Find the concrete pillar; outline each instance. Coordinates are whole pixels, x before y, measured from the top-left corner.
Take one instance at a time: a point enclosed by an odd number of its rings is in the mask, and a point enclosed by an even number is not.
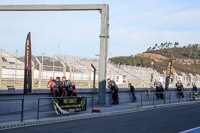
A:
[[[38,82],[38,88],[41,88],[41,75],[42,69],[42,65],[38,58],[36,56],[36,61],[39,65],[39,69]]]
[[[198,74],[196,74],[197,78],[196,84],[199,86],[200,84],[200,75]]]
[[[103,7],[101,11],[101,25],[100,42],[100,50],[99,67],[99,82],[98,99],[98,104],[100,105],[104,105],[105,103],[105,99],[106,83],[106,73],[107,63],[108,47],[109,30],[109,5],[103,5]]]
[[[191,87],[192,83],[194,83],[194,77],[190,72],[189,75],[191,80],[190,81],[190,85]]]
[[[186,84],[187,76],[185,73],[181,72],[182,77],[183,75],[183,79],[182,83],[183,81],[183,86],[186,87],[187,87],[187,82]]]
[[[174,88],[175,86],[176,82],[177,84],[178,78],[178,74],[175,72],[173,72],[174,77],[173,84]]]
[[[66,76],[66,66],[64,62],[60,60],[58,61],[62,64],[63,68],[63,75]]]
[[[71,76],[72,74],[72,66],[68,64],[69,66],[69,80],[72,80]]]
[[[115,79],[116,74],[115,70],[114,72],[113,70],[113,79],[115,82],[116,77]]]
[[[126,87],[128,87],[128,81],[129,83],[128,78],[128,72],[126,72]]]
[[[2,86],[2,67],[3,63],[2,58],[0,55],[0,89]]]

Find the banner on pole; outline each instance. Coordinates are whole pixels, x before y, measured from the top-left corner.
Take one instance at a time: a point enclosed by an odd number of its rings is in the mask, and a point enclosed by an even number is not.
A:
[[[171,73],[172,63],[172,59],[170,59],[167,64],[166,73],[166,79],[165,86],[165,90],[168,90],[169,85],[169,81]]]
[[[55,110],[57,114],[67,114],[75,112],[84,111],[86,111],[87,107],[87,98],[85,97],[69,97],[65,98],[53,98],[53,102]]]
[[[24,94],[31,93],[32,89],[32,78],[31,63],[31,40],[30,31],[27,36],[26,42],[25,45],[25,61],[24,65],[25,63],[24,70]]]

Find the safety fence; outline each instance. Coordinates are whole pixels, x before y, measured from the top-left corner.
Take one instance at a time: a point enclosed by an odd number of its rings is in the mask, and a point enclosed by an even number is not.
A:
[[[61,115],[57,115],[55,109],[53,105],[53,97],[40,97],[42,98],[38,98],[37,105],[38,106],[30,105],[30,108],[27,108],[26,102],[29,102],[27,101],[23,101],[25,100],[21,98],[19,99],[1,99],[0,102],[0,123],[8,122],[13,121],[19,121],[23,122],[25,120],[31,119],[35,119],[39,120],[41,118],[50,117],[48,116],[55,117],[62,116],[66,114]],[[86,111],[74,112],[69,114],[72,115],[85,113],[89,113],[89,112],[93,113],[94,102],[94,98],[92,97],[86,97],[87,102],[86,106],[87,110]],[[76,97],[56,97],[56,99],[74,98]],[[22,102],[17,102],[17,101],[21,101]],[[8,109],[5,108],[9,108],[9,112]],[[90,110],[91,108],[91,112]],[[68,113],[67,115],[69,115]]]
[[[21,121],[31,119],[35,119],[39,120],[40,118],[51,117],[68,116],[69,114],[57,115],[53,104],[53,97],[40,97],[36,99],[35,98],[34,102],[30,102],[29,100],[24,100],[23,98],[15,99],[1,99],[0,102],[0,123],[14,121]],[[199,98],[199,93],[192,91],[184,91],[183,93],[184,97],[181,97],[181,93],[174,91],[169,91],[171,92],[157,93],[153,93],[155,92],[149,93],[144,93],[136,95],[140,97],[140,101],[135,102],[137,103],[132,103],[132,108],[140,106],[138,107],[151,106],[162,105],[167,104],[184,102],[188,102],[196,100],[195,97]],[[80,115],[86,113],[94,113],[92,112],[96,109],[93,108],[99,108],[99,106],[96,106],[97,100],[93,97],[85,97],[87,100],[87,105],[86,103],[87,110],[85,111],[76,112],[70,113],[70,115],[75,115],[79,114]],[[59,99],[70,98],[74,98],[72,97],[56,97]],[[161,95],[161,100],[157,97],[160,93]],[[195,92],[198,95],[194,95]],[[112,109],[112,106],[108,106],[111,107]]]
[[[196,100],[199,100],[194,98],[194,93],[196,92],[192,91],[185,91],[181,92],[177,92],[175,93],[169,92],[157,92],[156,94],[156,92],[152,94],[147,93],[141,94],[140,100],[141,104],[141,107],[146,106],[152,105],[155,106],[159,104],[167,104],[183,102],[188,102]],[[198,93],[197,95],[199,95],[199,91]],[[196,96],[198,97],[200,96]]]
[[[21,105],[21,110],[6,112],[1,112],[0,114],[0,118],[1,116],[6,117],[12,115],[16,115],[20,114],[21,116],[21,117],[20,121],[23,122],[24,112],[24,99],[0,99],[0,102],[5,102],[6,100],[7,106],[9,106],[9,102],[12,101],[21,101],[21,104],[19,104],[16,106]],[[1,110],[5,109],[3,108],[5,107],[1,107]]]

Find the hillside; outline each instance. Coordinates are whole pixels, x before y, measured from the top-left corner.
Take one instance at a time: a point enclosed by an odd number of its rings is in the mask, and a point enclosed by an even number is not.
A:
[[[133,65],[146,67],[150,67],[156,70],[161,73],[163,73],[163,70],[166,70],[167,61],[171,58],[173,59],[173,66],[172,71],[175,71],[180,74],[182,72],[186,73],[187,74],[191,73],[195,75],[196,74],[200,74],[200,45],[196,44],[192,45],[190,44],[187,46],[177,48],[179,47],[175,47],[172,48],[168,47],[163,47],[162,49],[158,49],[154,48],[153,50],[149,48],[146,52],[134,55],[135,56],[126,56],[114,57],[110,59],[110,61],[116,64],[120,63],[122,65],[124,64],[129,65]]]

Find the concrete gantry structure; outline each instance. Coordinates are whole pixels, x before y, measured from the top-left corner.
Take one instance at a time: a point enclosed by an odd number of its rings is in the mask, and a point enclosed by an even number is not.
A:
[[[98,103],[102,105],[106,104],[105,103],[105,99],[106,83],[106,71],[107,63],[108,47],[109,29],[109,5],[105,4],[87,4],[83,5],[0,5],[0,11],[79,11],[92,10],[96,10],[100,12],[101,14],[101,24],[100,41],[100,49],[99,68],[99,84],[98,99]]]

